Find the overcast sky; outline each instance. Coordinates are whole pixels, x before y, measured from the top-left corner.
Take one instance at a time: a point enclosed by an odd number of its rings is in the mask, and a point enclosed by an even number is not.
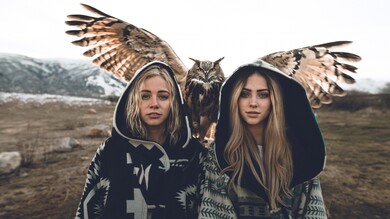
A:
[[[81,55],[86,50],[69,43],[77,38],[63,33],[71,28],[65,25],[66,15],[71,14],[91,14],[82,8],[79,3],[86,3],[106,13],[152,32],[168,42],[187,66],[191,66],[192,62],[188,57],[203,60],[215,60],[223,56],[225,57],[221,64],[227,76],[238,66],[270,53],[339,40],[350,40],[355,42],[351,45],[341,49],[362,56],[363,60],[355,65],[359,67],[357,78],[363,78],[384,79],[390,81],[390,73],[388,69],[390,45],[390,1],[384,0],[329,0],[325,1],[301,0],[275,0],[271,1],[251,0],[230,1],[224,0],[122,0],[88,0],[83,1],[67,0],[0,0],[0,20],[1,24],[0,45],[0,52],[21,54],[39,58],[55,58],[88,59]]]

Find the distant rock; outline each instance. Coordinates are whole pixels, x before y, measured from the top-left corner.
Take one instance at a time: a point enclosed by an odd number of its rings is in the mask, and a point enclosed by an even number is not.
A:
[[[111,127],[109,127],[109,126],[102,124],[95,126],[88,130],[87,136],[95,138],[100,137],[109,137],[111,134]]]
[[[0,153],[0,177],[2,178],[14,173],[19,169],[21,165],[22,159],[20,152],[14,151],[12,152],[4,152]]]
[[[88,109],[87,113],[90,114],[95,114],[98,112],[93,108],[89,108],[91,109]]]
[[[53,151],[58,152],[66,152],[73,151],[75,147],[76,148],[81,146],[81,145],[79,141],[73,138],[69,137],[65,137],[61,139],[60,139],[57,145],[54,146]]]

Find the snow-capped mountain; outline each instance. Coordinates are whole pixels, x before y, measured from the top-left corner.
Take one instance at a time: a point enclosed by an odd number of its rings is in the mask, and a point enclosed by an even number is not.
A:
[[[46,94],[36,94],[16,93],[0,92],[0,105],[5,103],[12,102],[16,102],[26,104],[32,103],[42,105],[50,103],[61,103],[66,105],[77,106],[94,105],[98,104],[105,105],[109,105],[113,103],[108,100],[93,98],[80,97],[60,95]]]
[[[364,78],[362,79],[358,78],[357,80],[356,78],[356,83],[349,85],[341,85],[342,88],[346,90],[353,90],[368,93],[375,94],[382,93],[384,88],[390,83],[390,80],[376,80],[368,78]]]
[[[60,60],[38,59],[20,55],[0,53],[0,92],[20,93],[41,94],[47,94],[64,95],[81,97],[104,98],[110,96],[119,96],[125,84],[111,75],[100,69],[87,60]]]
[[[104,98],[108,97],[119,96],[126,84],[98,67],[87,60],[39,59],[21,55],[13,54],[0,53],[0,92],[38,94],[47,94],[95,98]],[[355,90],[375,94],[380,93],[389,81],[368,79],[357,79],[356,83],[352,85],[340,85],[347,90]]]

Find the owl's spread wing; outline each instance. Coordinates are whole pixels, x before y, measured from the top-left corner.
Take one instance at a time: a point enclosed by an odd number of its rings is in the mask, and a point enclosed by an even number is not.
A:
[[[188,70],[170,46],[170,45],[152,33],[104,13],[86,4],[80,4],[89,11],[101,16],[99,17],[94,17],[83,15],[68,15],[69,21],[65,21],[68,25],[79,28],[81,30],[70,30],[65,33],[84,38],[71,42],[76,45],[86,47],[91,47],[83,55],[90,57],[94,57],[93,63],[110,72],[119,78],[129,81],[137,70],[148,62],[157,60],[169,64],[173,70],[179,82],[184,82]]]
[[[319,108],[323,104],[328,104],[332,102],[331,96],[343,96],[347,93],[338,85],[341,83],[351,84],[355,82],[354,78],[348,74],[352,73],[356,73],[357,67],[343,62],[356,62],[361,59],[359,56],[351,53],[331,51],[330,49],[335,47],[342,46],[352,43],[351,41],[339,41],[305,47],[288,51],[272,53],[261,58],[263,60],[273,65],[286,74],[294,78],[303,85],[313,108]]]

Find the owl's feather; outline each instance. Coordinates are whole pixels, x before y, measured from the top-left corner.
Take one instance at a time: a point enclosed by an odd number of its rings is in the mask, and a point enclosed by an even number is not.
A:
[[[99,17],[77,14],[68,16],[67,24],[78,29],[65,32],[81,38],[72,42],[75,46],[90,47],[82,55],[93,58],[93,63],[122,79],[129,82],[137,69],[151,61],[158,60],[169,64],[175,73],[184,95],[184,99],[188,106],[192,117],[192,127],[194,135],[202,140],[208,129],[216,120],[218,111],[219,91],[225,78],[219,63],[223,58],[214,62],[191,59],[196,63],[189,69],[185,66],[167,42],[150,32],[102,12],[88,5],[80,4],[86,9]],[[261,58],[295,79],[304,87],[313,108],[317,108],[324,104],[332,103],[332,96],[343,96],[346,92],[338,85],[342,83],[355,83],[353,76],[357,68],[344,62],[354,62],[359,61],[360,57],[352,53],[332,51],[331,48],[346,45],[351,41],[338,41],[281,52],[272,53]]]
[[[225,80],[225,77],[222,69],[219,63],[225,58],[223,57],[213,62],[211,61],[201,61],[189,58],[195,62],[189,71],[187,77],[184,94],[184,99],[191,110],[192,126],[194,136],[202,140],[203,140],[207,133],[211,124],[217,121],[219,106],[219,92],[222,85]]]
[[[194,135],[198,137],[202,140],[208,130],[211,123],[216,121],[218,109],[219,90],[221,85],[225,78],[219,64],[222,58],[214,62],[208,61],[200,61],[192,59],[196,62],[190,70],[183,64],[170,45],[152,33],[144,29],[138,27],[100,11],[86,4],[81,4],[85,9],[100,17],[94,17],[86,15],[73,14],[67,16],[70,20],[65,23],[80,30],[70,30],[65,33],[82,38],[71,42],[75,45],[89,48],[83,55],[89,57],[93,57],[93,63],[110,72],[119,78],[124,79],[127,83],[133,76],[135,71],[150,61],[157,60],[164,62],[170,65],[174,72],[179,83],[192,117],[192,128]]]
[[[338,84],[343,83],[350,84],[355,83],[355,79],[350,74],[356,73],[357,67],[342,62],[356,62],[361,60],[360,56],[351,53],[331,51],[331,48],[342,46],[352,43],[351,41],[337,41],[328,43],[300,48],[288,51],[272,53],[261,58],[263,60],[273,65],[286,74],[294,78],[301,83],[305,90],[313,108],[319,108],[323,104],[330,104],[332,101],[332,96],[343,96],[347,93]]]
[[[144,29],[140,28],[102,12],[86,4],[81,4],[85,9],[101,17],[95,17],[84,15],[69,15],[66,24],[81,30],[70,30],[65,33],[84,38],[71,42],[75,45],[85,47],[90,47],[83,55],[94,58],[93,63],[110,72],[119,78],[129,81],[133,76],[137,69],[151,61],[158,60],[169,64],[172,68],[181,86],[184,86],[184,82],[188,69],[182,62],[168,43],[152,33]]]

